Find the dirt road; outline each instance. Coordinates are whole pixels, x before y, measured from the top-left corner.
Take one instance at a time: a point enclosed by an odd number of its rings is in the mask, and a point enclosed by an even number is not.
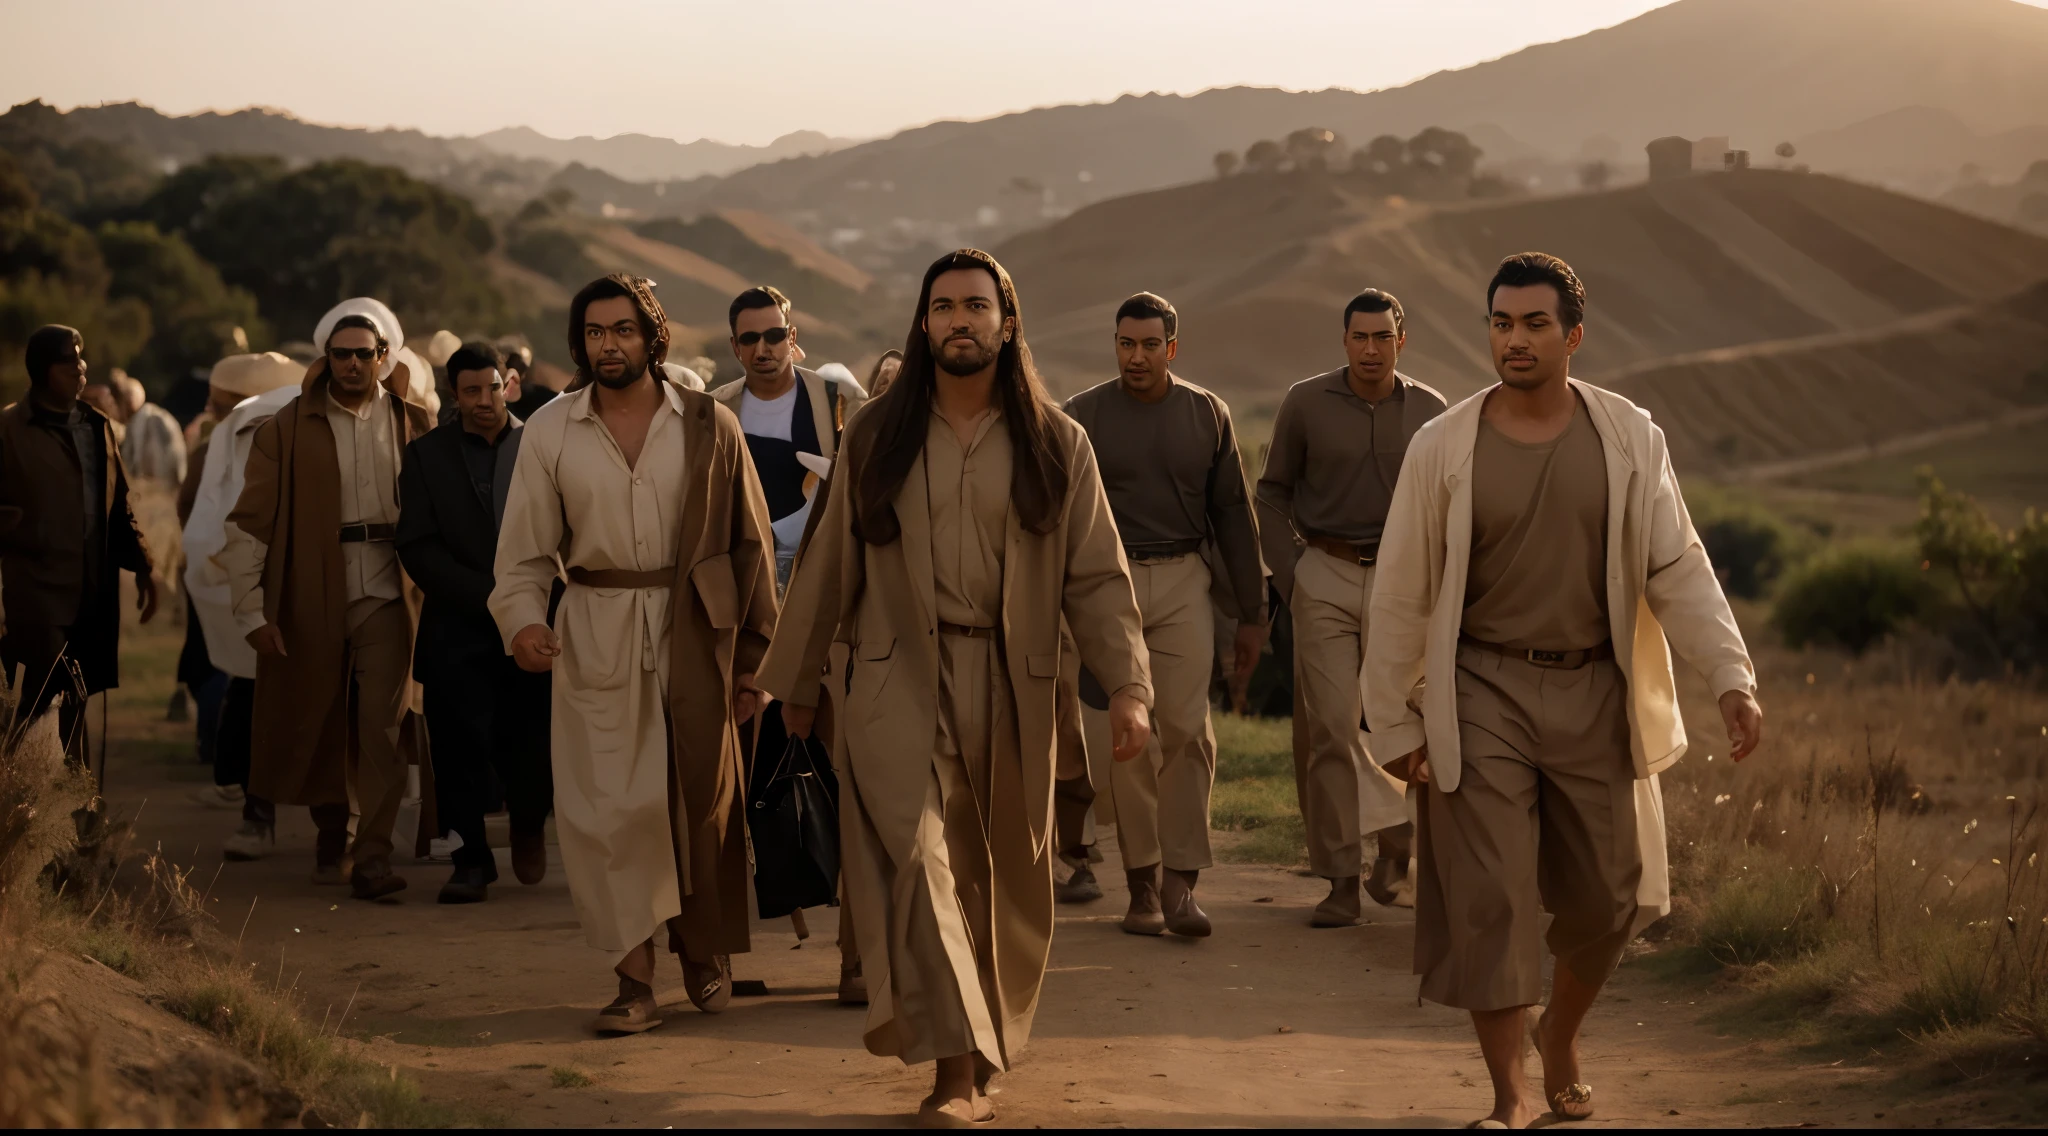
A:
[[[681,996],[675,964],[665,956],[659,988],[668,1022],[637,1038],[593,1039],[582,1022],[614,992],[604,955],[584,947],[556,860],[546,882],[530,889],[505,878],[483,905],[444,908],[432,902],[447,866],[400,863],[412,886],[396,903],[368,904],[308,883],[312,830],[302,810],[281,810],[278,855],[261,863],[221,865],[209,903],[227,936],[241,932],[243,957],[301,994],[313,1020],[347,1011],[346,1032],[369,1037],[372,1056],[414,1072],[431,1098],[458,1100],[516,1125],[876,1125],[902,1122],[928,1087],[929,1072],[866,1054],[858,1042],[863,1011],[837,1006],[833,912],[813,911],[811,939],[799,946],[787,919],[757,925],[753,953],[736,959],[737,978],[766,980],[770,996],[736,999],[724,1015],[700,1015]],[[1210,941],[1135,938],[1118,931],[1123,889],[1085,908],[1063,908],[1034,1039],[996,1099],[1003,1125],[1453,1125],[1483,1114],[1491,1102],[1483,1067],[1462,1016],[1415,1000],[1409,913],[1375,910],[1372,926],[1314,932],[1305,924],[1322,882],[1275,868],[1223,867],[1205,874],[1202,893],[1218,929]],[[1679,994],[1626,970],[1590,1023],[1584,1062],[1605,1124],[1734,1125],[1871,1122],[1873,1069],[1800,1070],[1746,1042],[1713,1036]],[[154,763],[124,771],[111,796],[123,813],[139,808],[138,836],[211,879],[236,814],[191,803],[198,767],[170,763],[167,743]],[[1112,842],[1104,880],[1121,880]]]

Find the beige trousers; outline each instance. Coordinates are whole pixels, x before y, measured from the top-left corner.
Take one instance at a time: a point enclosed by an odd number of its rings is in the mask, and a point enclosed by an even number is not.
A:
[[[1216,758],[1208,695],[1214,662],[1214,613],[1210,597],[1210,571],[1200,555],[1188,555],[1164,560],[1132,561],[1130,569],[1151,662],[1155,697],[1153,737],[1144,754],[1126,762],[1107,761],[1106,777],[1096,777],[1098,820],[1115,823],[1124,868],[1139,869],[1159,864],[1174,870],[1201,870],[1213,864],[1209,835],[1209,813]],[[1089,757],[1110,752],[1107,713],[1091,712]]]
[[[1374,570],[1309,547],[1297,563],[1290,609],[1293,618],[1296,697],[1295,771],[1311,871],[1326,878],[1358,876],[1364,871],[1363,835],[1403,824],[1408,820],[1404,784],[1381,769],[1371,757],[1363,728],[1359,679]]]
[[[375,874],[377,865],[388,865],[393,848],[393,832],[407,781],[408,758],[400,742],[406,714],[412,649],[410,620],[403,600],[391,600],[374,609],[347,633],[348,670],[353,689],[357,741],[355,767],[349,781],[358,818],[350,854],[357,869]]]
[[[1430,785],[1419,820],[1416,909],[1416,967],[1423,997],[1455,1008],[1482,1011],[1537,1004],[1542,999],[1542,945],[1583,981],[1597,986],[1611,974],[1631,933],[1641,870],[1625,683],[1611,659],[1574,669],[1547,668],[1464,645],[1459,651],[1457,675],[1461,776],[1455,792]],[[1541,933],[1541,912],[1554,916],[1546,937]]]

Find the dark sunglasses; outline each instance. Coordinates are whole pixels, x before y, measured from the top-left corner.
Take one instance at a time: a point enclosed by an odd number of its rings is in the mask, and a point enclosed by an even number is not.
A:
[[[342,347],[330,347],[327,352],[330,359],[337,363],[344,362],[352,356],[356,359],[363,362],[370,362],[377,358],[379,350],[373,347],[357,348],[353,349]]]
[[[779,345],[787,339],[792,329],[786,326],[779,326],[756,332],[739,333],[736,338],[739,346],[750,347],[764,340],[770,346]]]

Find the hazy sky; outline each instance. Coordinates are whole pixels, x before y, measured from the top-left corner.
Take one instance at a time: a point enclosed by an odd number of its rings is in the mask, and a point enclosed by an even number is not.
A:
[[[0,106],[39,97],[59,107],[135,99],[172,114],[264,104],[315,122],[363,126],[411,126],[436,134],[470,134],[523,124],[555,136],[628,133],[760,143],[797,128],[868,137],[940,118],[978,118],[1034,106],[1110,99],[1127,92],[1192,92],[1218,85],[1375,89],[1621,22],[1668,0],[1326,0],[985,0],[980,4],[905,0],[552,0],[367,0],[318,4],[295,0],[0,0]]]

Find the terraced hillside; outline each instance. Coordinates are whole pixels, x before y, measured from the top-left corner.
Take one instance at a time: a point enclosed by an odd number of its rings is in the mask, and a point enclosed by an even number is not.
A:
[[[1576,370],[1596,381],[1672,358],[1793,340],[1825,356],[1825,336],[1903,331],[1953,312],[1998,300],[2048,275],[2048,239],[1914,198],[1826,176],[1755,170],[1578,195],[1446,206],[1353,198],[1316,173],[1202,183],[1109,201],[997,249],[1019,282],[1034,350],[1056,385],[1069,386],[1108,372],[1110,319],[1120,298],[1143,288],[1166,294],[1183,312],[1182,368],[1192,378],[1250,400],[1274,397],[1290,382],[1340,363],[1338,314],[1347,297],[1366,284],[1392,289],[1408,305],[1409,345],[1403,368],[1457,397],[1491,382],[1482,321],[1484,284],[1501,255],[1533,247],[1564,256],[1584,275],[1591,297],[1588,337]],[[1977,349],[2025,355],[2019,342]],[[1987,335],[2019,334],[2001,320]],[[1759,440],[1755,461],[1778,451]]]

